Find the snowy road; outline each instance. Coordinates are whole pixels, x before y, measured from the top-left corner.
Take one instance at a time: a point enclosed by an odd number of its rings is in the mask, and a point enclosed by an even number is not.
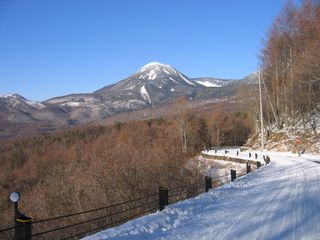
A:
[[[271,164],[237,180],[193,199],[184,201],[167,207],[164,211],[149,215],[129,222],[121,226],[103,231],[85,239],[89,240],[115,239],[119,240],[158,239],[195,239],[200,240],[225,239],[310,239],[315,240],[320,238],[320,157],[303,155],[299,157],[288,153],[267,153],[271,158]],[[240,153],[240,157],[245,158],[248,153]],[[228,154],[235,155],[235,149]]]

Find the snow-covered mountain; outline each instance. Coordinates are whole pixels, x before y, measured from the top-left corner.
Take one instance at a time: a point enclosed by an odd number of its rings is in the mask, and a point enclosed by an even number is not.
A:
[[[235,91],[236,86],[235,81],[216,78],[189,78],[170,65],[162,64],[155,61],[144,66],[130,76],[112,85],[106,86],[92,93],[74,94],[54,98],[41,102],[31,101],[17,94],[11,94],[0,96],[0,139],[3,131],[5,136],[12,135],[10,128],[14,122],[14,129],[16,130],[19,123],[29,123],[34,125],[41,126],[40,132],[46,132],[70,125],[76,125],[106,118],[121,113],[129,112],[167,103],[172,101],[180,96],[184,96],[194,100],[201,99],[217,99],[232,95]]]
[[[45,107],[45,105],[37,101],[32,101],[25,98],[18,94],[10,93],[11,94],[1,95],[0,94],[0,98],[1,106],[8,105],[8,106],[12,106],[20,108],[22,110],[30,110],[30,108],[35,109],[41,109]]]
[[[153,62],[144,66],[127,78],[110,87],[108,86],[98,90],[94,93],[101,96],[106,100],[116,99],[119,101],[129,101],[134,99],[137,103],[141,101],[146,105],[152,105],[170,101],[171,100],[180,95],[189,95],[195,94],[197,90],[203,88],[203,86],[192,80],[171,66],[155,62]]]
[[[0,95],[0,114],[1,118],[14,123],[19,122],[28,122],[33,121],[33,116],[37,111],[41,111],[41,109],[45,108],[45,105],[41,103],[36,101],[32,101],[25,98],[18,94],[14,94],[10,93],[12,94]]]

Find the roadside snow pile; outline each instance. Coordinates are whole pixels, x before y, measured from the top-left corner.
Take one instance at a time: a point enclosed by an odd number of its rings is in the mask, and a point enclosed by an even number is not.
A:
[[[246,171],[246,165],[244,164],[227,161],[210,159],[203,156],[198,156],[197,158],[189,162],[187,166],[188,169],[198,169],[202,176],[209,176],[213,178],[217,178],[215,177],[230,175],[230,170],[236,170],[238,174],[239,173],[242,173]]]
[[[202,156],[197,157],[198,162],[198,166],[197,167],[204,176],[217,177],[222,176],[229,175],[231,169],[237,171],[237,173],[242,173],[246,171],[246,165],[244,164],[227,161],[210,159]]]
[[[320,171],[319,156],[302,155],[300,158],[290,153],[282,153],[262,152],[258,155],[267,154],[271,157],[271,164],[223,186],[212,190],[195,198],[167,206],[165,210],[130,221],[120,226],[102,231],[94,235],[83,238],[87,240],[104,240],[109,239],[120,240],[161,239],[171,240],[194,239],[198,240],[259,239],[319,239],[320,233],[320,215],[317,210],[320,206]],[[246,158],[248,153],[243,151],[240,157]],[[234,156],[237,150],[233,150],[228,153]],[[214,154],[211,150],[208,154]]]

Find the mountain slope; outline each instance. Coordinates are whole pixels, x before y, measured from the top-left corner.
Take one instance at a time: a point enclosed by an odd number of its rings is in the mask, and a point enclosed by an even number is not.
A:
[[[13,122],[30,122],[34,120],[33,115],[33,114],[42,109],[45,108],[45,105],[39,102],[33,101],[31,101],[17,94],[9,94],[1,96],[0,97],[0,113],[3,119]]]
[[[147,105],[163,103],[171,100],[177,96],[182,95],[187,95],[194,92],[198,89],[204,87],[190,79],[171,66],[155,62],[153,62],[142,67],[138,71],[127,78],[110,87],[97,90],[95,93],[101,96],[106,100],[118,99],[120,101],[126,101],[134,99],[142,101]]]
[[[117,114],[135,111],[172,102],[178,97],[183,96],[193,100],[216,100],[228,98],[233,96],[237,87],[236,81],[213,78],[199,78],[191,79],[171,66],[156,62],[152,62],[144,66],[127,78],[111,85],[106,86],[92,93],[74,94],[54,98],[47,100],[42,103],[26,99],[19,95],[15,94],[0,96],[0,140],[4,136],[20,135],[12,132],[24,132],[19,129],[19,124],[28,124],[24,128],[31,128],[27,132],[34,130],[34,132],[46,132],[65,127],[77,125],[108,118]],[[6,133],[1,135],[1,130]]]

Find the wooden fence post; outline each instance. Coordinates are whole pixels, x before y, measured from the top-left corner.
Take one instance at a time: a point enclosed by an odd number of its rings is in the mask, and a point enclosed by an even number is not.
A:
[[[230,171],[231,173],[231,181],[234,181],[236,178],[236,170],[232,170]]]
[[[270,158],[267,154],[266,159],[266,164],[269,164],[270,162]]]
[[[159,210],[162,211],[168,203],[169,202],[168,199],[168,188],[163,187],[159,187]]]
[[[211,188],[212,190],[212,178],[208,176],[205,176],[205,192],[208,192]]]
[[[246,169],[248,175],[251,171],[251,165],[249,165],[248,161],[246,164]]]
[[[258,170],[261,166],[261,162],[259,161],[257,161],[256,166],[257,164],[257,168]]]

